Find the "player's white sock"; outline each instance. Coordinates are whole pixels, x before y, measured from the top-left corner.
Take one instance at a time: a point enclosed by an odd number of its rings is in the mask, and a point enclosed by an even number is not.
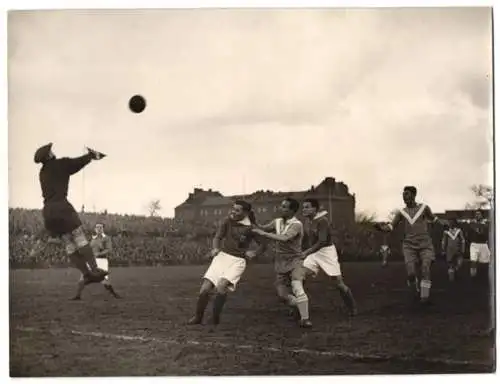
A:
[[[421,299],[428,299],[430,294],[431,285],[432,285],[430,280],[426,280],[422,279],[420,283],[420,287]]]
[[[299,280],[294,280],[291,282],[292,290],[296,299],[295,298],[296,305],[299,311],[302,320],[306,320],[309,319],[309,315],[308,298],[303,287],[303,282]]]
[[[301,296],[296,298],[296,305],[301,317],[301,320],[307,320],[309,319],[309,315],[308,298],[306,294],[301,295]]]
[[[452,267],[451,266],[448,270],[448,274],[449,278],[450,281],[454,281],[455,273],[455,269]]]

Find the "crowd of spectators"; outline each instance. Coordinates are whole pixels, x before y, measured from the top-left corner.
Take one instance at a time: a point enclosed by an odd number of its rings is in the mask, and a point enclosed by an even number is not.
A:
[[[129,266],[136,265],[147,265],[151,266],[164,265],[208,263],[207,259],[217,222],[184,222],[179,220],[166,218],[100,213],[81,213],[80,215],[89,237],[96,223],[104,224],[105,231],[112,239],[113,251],[110,257],[111,265]],[[29,253],[38,239],[48,240],[44,233],[41,211],[15,208],[9,210],[9,259],[11,267],[39,267],[67,265],[68,261],[62,246],[58,244],[49,244],[34,260]],[[357,223],[353,225],[333,228],[336,244],[341,261],[373,261],[378,259],[378,252],[382,243],[388,242],[392,250],[392,259],[401,259],[400,245],[401,233],[385,237],[368,223]],[[272,246],[257,262],[270,262],[273,258]],[[439,245],[442,229],[432,228],[436,246]]]

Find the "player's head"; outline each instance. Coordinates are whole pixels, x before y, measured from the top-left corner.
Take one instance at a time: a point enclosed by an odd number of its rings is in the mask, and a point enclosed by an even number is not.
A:
[[[449,226],[452,227],[457,227],[458,225],[458,220],[455,218],[453,218],[449,220]]]
[[[410,204],[415,202],[417,191],[416,187],[412,186],[405,186],[403,192],[403,199],[405,203],[406,204]]]
[[[483,215],[481,211],[480,210],[476,210],[475,214],[474,215],[475,220],[479,221],[483,220]]]
[[[37,149],[34,155],[34,162],[38,164],[39,163],[44,164],[48,161],[54,158],[55,158],[55,154],[53,153],[52,148],[53,143],[49,143]]]
[[[238,221],[242,220],[246,217],[248,217],[252,223],[255,223],[255,216],[251,204],[243,200],[236,200],[233,205],[230,212],[230,218],[236,221]]]
[[[302,213],[304,217],[310,217],[308,218],[314,217],[317,213],[320,207],[319,202],[317,199],[311,198],[306,198],[302,203]]]
[[[95,226],[95,230],[96,234],[101,235],[99,234],[103,234],[104,230],[104,225],[101,223],[97,223]]]
[[[292,218],[297,212],[300,206],[299,202],[296,200],[292,198],[287,198],[282,201],[282,202],[280,206],[280,211],[281,217],[285,218],[286,219]]]

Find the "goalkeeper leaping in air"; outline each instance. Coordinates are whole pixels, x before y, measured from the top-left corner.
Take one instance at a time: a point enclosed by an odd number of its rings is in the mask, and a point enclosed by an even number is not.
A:
[[[67,253],[70,259],[83,275],[85,280],[89,282],[101,282],[108,273],[97,266],[95,257],[83,230],[81,221],[76,211],[67,199],[70,176],[79,171],[92,161],[101,159],[106,155],[88,148],[88,154],[74,158],[56,158],[52,150],[52,142],[41,147],[35,152],[34,159],[35,163],[42,164],[39,174],[39,178],[43,199],[43,208],[42,212],[45,229],[52,238],[60,238],[64,244]],[[46,246],[40,244],[40,239],[36,247],[36,253]]]

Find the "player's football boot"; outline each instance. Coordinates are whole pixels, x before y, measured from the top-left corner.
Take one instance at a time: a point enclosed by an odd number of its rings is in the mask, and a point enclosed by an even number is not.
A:
[[[91,271],[88,276],[89,283],[90,282],[98,282],[96,283],[103,281],[105,278],[109,273],[109,272],[99,268],[95,268],[97,269]]]
[[[304,328],[312,328],[312,322],[308,319],[301,319],[299,322],[299,327]]]
[[[197,316],[194,316],[188,320],[187,324],[190,325],[197,325],[202,324],[202,318],[201,318]]]
[[[293,321],[299,321],[301,317],[300,318],[300,313],[296,307],[293,307],[289,309],[288,314],[291,319],[293,319]]]

